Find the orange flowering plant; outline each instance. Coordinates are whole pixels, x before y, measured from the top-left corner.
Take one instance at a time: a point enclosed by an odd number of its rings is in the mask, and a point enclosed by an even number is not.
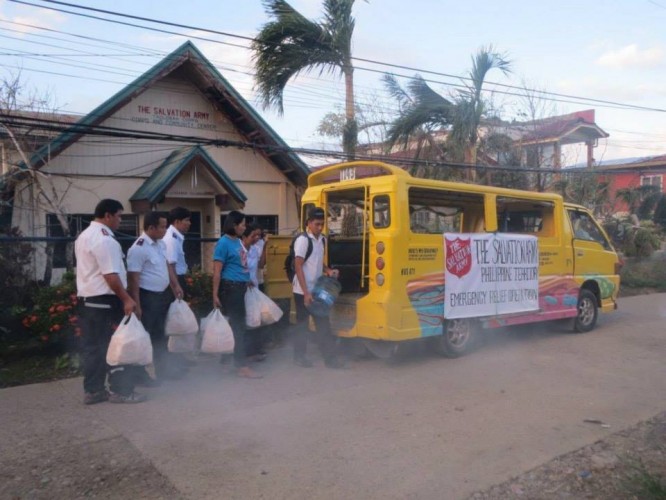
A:
[[[81,335],[81,330],[77,324],[78,320],[76,312],[77,301],[75,279],[72,273],[65,274],[62,281],[59,285],[39,288],[35,294],[33,306],[23,317],[22,324],[32,335],[44,344],[66,344],[71,342]]]
[[[189,271],[185,278],[187,287],[186,296],[189,298],[188,303],[197,316],[202,317],[207,315],[213,309],[212,296],[212,275],[203,271],[200,267],[195,267]]]

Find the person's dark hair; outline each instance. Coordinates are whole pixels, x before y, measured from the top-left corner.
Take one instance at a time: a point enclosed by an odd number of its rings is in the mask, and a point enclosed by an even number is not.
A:
[[[191,217],[191,212],[187,208],[181,207],[176,207],[171,209],[168,215],[168,223],[171,224],[178,220],[182,220]]]
[[[224,224],[222,229],[222,233],[228,235],[232,236],[236,236],[235,227],[240,224],[245,220],[246,216],[242,213],[238,211],[231,211],[225,216]]]
[[[250,236],[253,232],[257,230],[261,230],[261,228],[258,224],[254,223],[246,224],[246,228],[242,236],[246,237]]]
[[[148,230],[152,226],[157,228],[159,225],[159,220],[163,218],[167,219],[167,214],[163,212],[152,211],[147,213],[144,217],[143,228],[144,230]]]
[[[112,199],[104,199],[99,202],[95,208],[94,214],[95,218],[104,218],[107,213],[114,215],[119,211],[124,210],[123,205],[119,201]]]
[[[308,212],[306,222],[308,222],[312,220],[324,220],[325,218],[325,212],[322,208],[318,207],[312,207]]]

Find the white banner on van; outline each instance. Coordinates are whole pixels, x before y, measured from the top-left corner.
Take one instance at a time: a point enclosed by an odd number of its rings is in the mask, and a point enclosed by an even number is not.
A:
[[[531,311],[539,309],[539,261],[538,242],[535,236],[513,234],[469,233],[444,233],[445,277],[445,299],[444,316],[450,319],[479,317]]]

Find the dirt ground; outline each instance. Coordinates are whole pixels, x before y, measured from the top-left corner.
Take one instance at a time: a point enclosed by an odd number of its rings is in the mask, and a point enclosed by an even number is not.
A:
[[[619,499],[658,500],[666,499],[666,411],[647,421],[618,432],[605,439],[559,457],[523,474],[482,492],[478,492],[470,496],[470,500],[511,499],[592,499],[596,500]],[[604,425],[603,422],[588,422],[589,425]]]

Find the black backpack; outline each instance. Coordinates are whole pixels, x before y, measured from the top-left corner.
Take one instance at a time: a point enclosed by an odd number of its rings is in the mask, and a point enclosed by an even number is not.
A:
[[[287,275],[288,280],[293,283],[293,281],[295,274],[295,256],[294,245],[297,239],[301,236],[306,236],[308,243],[308,247],[304,259],[304,263],[310,257],[313,251],[313,242],[309,237],[306,232],[301,232],[294,237],[291,242],[289,248],[289,252],[284,262],[284,269]],[[326,240],[322,235],[324,246],[326,245]]]

